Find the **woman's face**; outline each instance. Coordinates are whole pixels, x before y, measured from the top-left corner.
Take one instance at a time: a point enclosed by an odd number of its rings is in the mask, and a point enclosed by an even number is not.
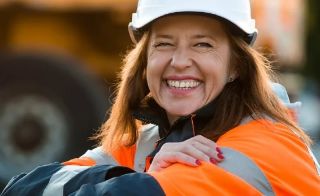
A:
[[[227,35],[221,23],[217,20],[206,16],[194,15],[171,15],[157,20],[152,26],[150,40],[148,46],[148,60],[146,73],[148,86],[152,96],[160,106],[166,110],[168,118],[171,124],[178,118],[192,113],[207,104],[218,96],[232,75],[233,79],[236,75],[229,70],[230,54],[230,47]]]

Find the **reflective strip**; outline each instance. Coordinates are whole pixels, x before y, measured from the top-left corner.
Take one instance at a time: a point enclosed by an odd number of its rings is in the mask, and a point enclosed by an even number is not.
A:
[[[237,151],[230,148],[222,147],[221,149],[225,157],[227,157],[226,159],[218,164],[218,166],[235,175],[239,177],[249,184],[256,188],[259,191],[264,195],[275,195],[271,186],[270,182],[269,182],[264,174],[258,166],[249,158],[245,155]]]
[[[148,124],[148,125],[143,126],[137,143],[137,147],[134,162],[134,170],[139,172],[143,172],[145,168],[146,161],[146,157],[154,150],[157,140],[159,140],[158,126],[152,124]]]
[[[67,165],[62,168],[51,177],[49,182],[42,195],[49,196],[63,195],[63,189],[65,184],[73,177],[83,171],[89,168],[91,166],[89,166]],[[112,157],[105,154],[101,146],[96,148],[92,150],[89,150],[83,155],[79,158],[89,158],[94,160],[97,166],[98,165],[103,165],[107,164],[112,165],[119,165]]]
[[[143,172],[145,168],[145,163],[147,155],[149,155],[154,149],[157,140],[159,139],[158,128],[157,126],[152,124],[147,124],[149,125],[144,125],[142,128],[141,133],[137,142],[137,148],[134,161],[134,170],[139,172]],[[107,155],[103,150],[101,146],[92,150],[88,150],[85,154],[80,157],[85,157],[93,159],[96,163],[96,165],[110,164],[111,165],[119,165],[115,159],[111,156]]]
[[[320,167],[319,163],[311,149],[307,146],[308,151],[311,157],[312,158],[316,168],[318,174],[320,177]]]
[[[91,150],[89,150],[83,155],[80,157],[87,157],[93,159],[96,163],[96,165],[102,165],[106,164],[113,165],[119,165],[112,157],[106,154],[103,150],[101,146]]]
[[[52,196],[63,195],[63,189],[65,184],[73,177],[79,173],[89,168],[89,166],[79,166],[69,165],[71,166],[66,166],[62,167],[59,171],[52,175],[48,184],[44,190],[43,195],[44,196]]]

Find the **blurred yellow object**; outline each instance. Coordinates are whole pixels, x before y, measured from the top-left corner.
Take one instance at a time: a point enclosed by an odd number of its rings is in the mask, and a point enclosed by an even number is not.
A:
[[[27,6],[38,8],[64,9],[75,9],[79,8],[86,9],[101,9],[110,8],[123,11],[127,11],[133,9],[131,8],[136,6],[137,0],[45,0],[41,1],[37,0],[1,0],[0,5],[10,4],[15,3],[19,3],[23,4]]]

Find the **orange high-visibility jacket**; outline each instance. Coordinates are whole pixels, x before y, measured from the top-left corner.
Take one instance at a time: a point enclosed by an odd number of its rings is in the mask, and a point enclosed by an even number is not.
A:
[[[216,143],[221,147],[225,157],[225,160],[217,165],[203,162],[200,166],[194,168],[180,164],[175,164],[159,172],[152,172],[150,173],[159,183],[164,191],[167,195],[212,195],[216,194],[225,195],[231,194],[256,195],[262,194],[259,191],[260,185],[264,195],[320,195],[320,178],[315,163],[310,155],[307,147],[302,140],[284,125],[265,120],[254,120],[246,124],[241,125],[229,131],[220,138]],[[131,148],[122,148],[118,151],[114,153],[114,158],[122,165],[134,168],[135,147]],[[238,172],[233,170],[240,170]],[[258,169],[261,173],[257,172]]]
[[[315,163],[302,140],[284,125],[265,120],[252,120],[233,129],[222,136],[217,142],[223,152],[225,160],[216,165],[204,162],[200,166],[192,167],[177,163],[158,172],[144,172],[140,169],[145,167],[140,160],[145,154],[144,149],[138,144],[130,148],[121,148],[111,156],[104,153],[101,147],[89,151],[82,157],[63,163],[54,163],[39,167],[27,174],[22,174],[12,179],[4,190],[1,195],[55,195],[174,195],[296,195],[320,195],[320,178]],[[141,133],[143,137],[153,140],[149,133],[154,131],[156,126],[149,126]],[[135,168],[138,172],[133,171],[129,168]],[[123,167],[115,165],[128,166]]]

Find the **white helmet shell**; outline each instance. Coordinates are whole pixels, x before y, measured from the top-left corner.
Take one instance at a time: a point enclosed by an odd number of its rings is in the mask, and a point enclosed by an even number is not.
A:
[[[256,38],[257,34],[257,30],[255,26],[255,20],[251,18],[251,13],[250,0],[139,0],[137,10],[132,16],[132,20],[129,24],[129,31],[132,41],[136,44],[140,37],[140,34],[139,30],[141,29],[151,22],[163,16],[176,13],[180,13],[189,12],[211,14],[225,19],[232,23],[238,27],[245,32],[248,36],[248,40],[252,45]]]

